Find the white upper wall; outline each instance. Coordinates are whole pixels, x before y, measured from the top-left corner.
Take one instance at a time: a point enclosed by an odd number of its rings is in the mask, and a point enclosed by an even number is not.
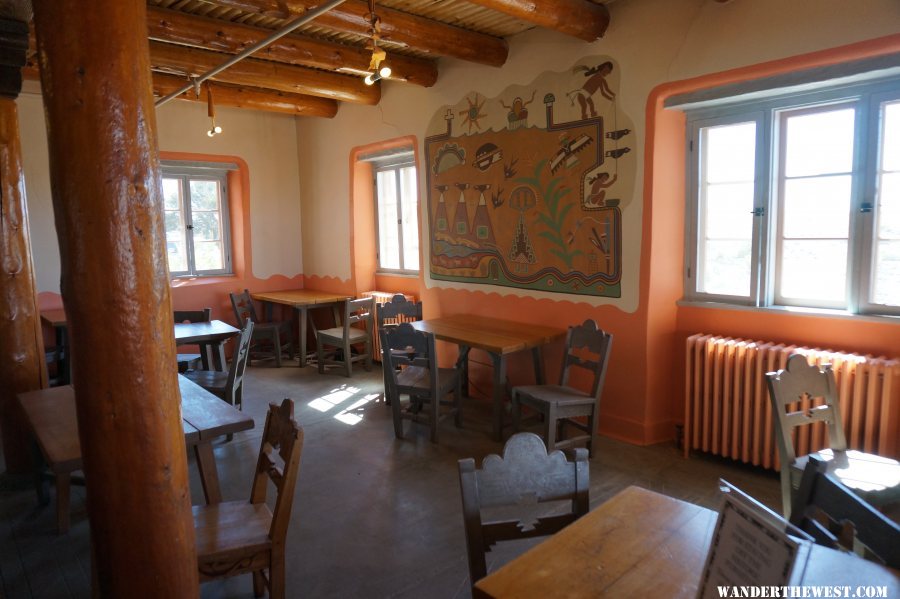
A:
[[[387,81],[378,107],[343,104],[334,119],[297,119],[303,210],[303,242],[305,274],[348,279],[351,275],[349,186],[351,149],[400,136],[415,135],[421,146],[429,119],[442,106],[455,104],[472,90],[491,99],[510,85],[526,85],[544,71],[563,71],[585,56],[609,55],[618,62],[620,71],[619,108],[635,121],[638,165],[634,189],[637,198],[642,197],[646,102],[651,90],[662,83],[759,63],[897,33],[900,29],[900,2],[893,0],[733,0],[726,4],[709,0],[619,0],[611,5],[611,24],[604,38],[590,44],[546,30],[533,30],[511,38],[509,60],[501,69],[446,59],[439,61],[439,82],[429,89]],[[639,262],[642,202],[636,200],[624,215],[623,248],[625,271],[622,300],[597,299],[597,303],[616,303],[629,312],[637,306],[638,273],[634,268]],[[526,295],[541,294],[492,286],[489,291]],[[424,197],[424,176],[420,176],[420,199]],[[429,286],[442,284],[426,279]]]
[[[301,240],[300,183],[297,171],[298,151],[292,116],[273,113],[218,107],[216,123],[223,127],[223,133],[213,138],[207,136],[209,121],[204,103],[173,101],[157,109],[158,134],[160,150],[241,157],[248,165],[252,262],[252,275],[263,279],[276,275],[291,277],[303,273]],[[60,263],[50,190],[47,142],[42,102],[37,85],[29,83],[17,101],[19,115],[32,244],[38,291],[59,293]]]

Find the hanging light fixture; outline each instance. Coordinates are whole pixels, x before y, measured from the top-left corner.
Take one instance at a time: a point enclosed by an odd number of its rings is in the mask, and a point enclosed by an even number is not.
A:
[[[208,115],[211,120],[211,127],[207,132],[207,136],[212,137],[222,132],[222,128],[216,125],[215,118],[215,108],[211,89],[211,85],[207,82],[207,93]]]
[[[370,45],[372,52],[369,68],[369,72],[364,79],[365,85],[371,85],[383,78],[389,77],[392,71],[386,60],[386,52],[377,45],[380,38],[380,19],[375,12],[375,5],[374,0],[369,0],[369,12],[367,16],[370,23]]]

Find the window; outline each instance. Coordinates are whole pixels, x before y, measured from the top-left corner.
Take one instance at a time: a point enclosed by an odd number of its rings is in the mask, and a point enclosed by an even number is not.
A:
[[[900,314],[900,80],[895,79],[782,95],[770,94],[762,100],[725,102],[688,111],[689,178],[685,286],[687,298],[761,306],[794,306],[837,309],[857,313]]]
[[[232,273],[229,217],[226,186],[228,165],[200,165],[196,163],[165,162],[162,166],[162,178],[165,218],[166,241],[169,271],[172,276],[193,276],[227,274]]]
[[[377,239],[378,269],[384,272],[392,272],[408,274],[417,274],[419,269],[419,237],[416,169],[410,151],[399,155],[374,161]]]

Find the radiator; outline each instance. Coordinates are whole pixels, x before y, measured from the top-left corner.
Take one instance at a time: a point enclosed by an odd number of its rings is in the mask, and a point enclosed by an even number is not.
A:
[[[368,291],[360,294],[362,298],[374,297],[375,309],[377,311],[381,305],[390,301],[397,292]],[[381,350],[380,337],[377,330],[377,316],[373,322],[375,329],[373,332],[373,360],[377,362],[381,362]],[[413,320],[403,317],[399,318],[390,318],[385,320],[385,324],[390,324],[402,322],[405,320]],[[404,294],[407,301],[416,301],[414,295]]]
[[[896,458],[898,451],[898,413],[900,409],[900,360],[788,345],[769,341],[755,341],[696,333],[687,339],[685,382],[685,412],[683,446],[686,458],[692,449],[771,469],[779,469],[772,410],[764,373],[784,368],[787,358],[793,353],[805,354],[811,364],[831,364],[834,371],[844,429],[849,448]],[[795,428],[794,444],[798,456],[827,447],[827,434],[823,423]],[[811,407],[822,402],[816,399],[803,401]]]

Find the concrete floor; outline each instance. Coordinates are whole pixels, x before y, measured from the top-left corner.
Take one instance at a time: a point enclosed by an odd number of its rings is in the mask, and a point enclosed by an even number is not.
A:
[[[306,432],[288,542],[288,597],[393,598],[453,598],[470,596],[457,476],[457,459],[501,452],[502,446],[489,438],[489,403],[477,398],[466,403],[463,429],[454,429],[451,419],[443,422],[439,444],[430,443],[426,428],[406,422],[407,439],[395,440],[388,406],[383,405],[381,371],[357,372],[351,380],[337,374],[317,375],[314,368],[299,369],[295,364],[276,369],[263,362],[247,370],[244,410],[254,417],[257,427],[215,447],[224,500],[247,499],[267,404],[289,397],[296,401],[296,418]],[[89,532],[82,488],[73,489],[71,532],[57,537],[52,506],[38,508],[31,486],[6,483],[0,495],[0,577],[4,598],[90,597]],[[629,485],[637,485],[716,509],[718,477],[724,477],[777,510],[781,500],[777,475],[701,455],[685,461],[673,444],[639,448],[603,437],[591,467],[591,505],[596,506]],[[250,575],[203,584],[203,598],[252,598]],[[497,548],[488,557],[490,570],[525,550],[530,544]],[[190,463],[193,502],[203,500],[196,468]]]

